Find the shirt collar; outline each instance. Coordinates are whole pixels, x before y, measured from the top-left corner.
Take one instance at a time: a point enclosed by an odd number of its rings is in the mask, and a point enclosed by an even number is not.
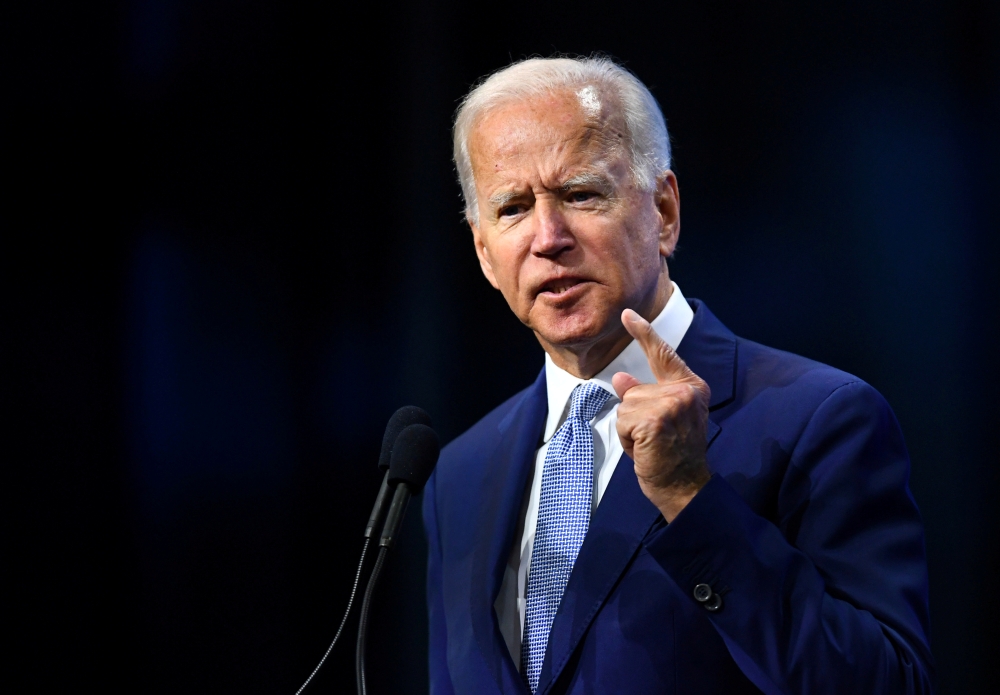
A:
[[[546,354],[545,361],[548,413],[543,441],[548,441],[565,419],[571,395],[576,386],[587,381],[576,377],[555,365],[550,356]],[[614,407],[619,401],[611,382],[613,375],[618,372],[627,372],[643,383],[655,383],[655,379],[640,345],[633,339],[611,363],[589,381],[598,384],[612,395],[605,407],[607,409]],[[651,323],[656,333],[676,350],[694,318],[694,313],[677,284],[672,282],[672,292],[665,307]]]

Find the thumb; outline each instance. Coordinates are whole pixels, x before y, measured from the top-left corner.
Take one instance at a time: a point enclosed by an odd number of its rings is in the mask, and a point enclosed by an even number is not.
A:
[[[624,398],[625,394],[629,389],[642,384],[637,378],[625,372],[616,372],[612,378],[612,384],[620,400]]]
[[[622,322],[627,331],[640,345],[646,356],[652,372],[658,383],[681,380],[696,376],[687,366],[685,362],[679,357],[674,349],[669,345],[656,333],[651,324],[634,311],[630,309],[624,309],[622,316]]]

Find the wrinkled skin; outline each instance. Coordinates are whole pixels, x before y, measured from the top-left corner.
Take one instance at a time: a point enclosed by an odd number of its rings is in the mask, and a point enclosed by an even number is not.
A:
[[[617,431],[625,451],[635,462],[634,468],[643,493],[656,505],[668,522],[673,520],[710,478],[706,460],[706,430],[711,393],[707,384],[690,369],[671,347],[658,336],[648,322],[631,310],[625,310],[622,317],[623,324],[644,350],[657,384],[642,384],[634,377],[621,371],[613,376],[613,385],[622,401],[618,408]]]
[[[633,182],[623,125],[614,102],[584,108],[575,92],[568,90],[507,104],[488,112],[473,128],[469,143],[478,200],[478,220],[468,219],[482,271],[491,284],[502,293],[516,316],[530,328],[556,365],[581,378],[590,378],[606,366],[634,338],[642,344],[659,383],[644,385],[626,373],[615,374],[614,385],[622,401],[618,413],[618,432],[627,453],[632,457],[642,490],[670,521],[708,479],[705,452],[708,388],[654,332],[647,322],[664,308],[672,290],[666,260],[675,248],[679,232],[679,197],[675,174],[665,170],[651,191],[640,190]]]

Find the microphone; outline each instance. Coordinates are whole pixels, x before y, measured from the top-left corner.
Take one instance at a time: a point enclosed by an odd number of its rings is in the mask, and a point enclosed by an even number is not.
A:
[[[400,434],[411,425],[422,425],[433,434],[433,430],[428,429],[432,419],[424,410],[415,406],[404,406],[396,411],[391,417],[384,432],[378,465],[380,470],[386,472],[364,533],[365,541],[348,603],[340,625],[329,647],[313,671],[296,693],[301,695],[319,671],[340,637],[351,611],[361,576],[367,551],[372,537],[378,530],[390,499],[390,468],[395,445]]]
[[[356,658],[357,690],[359,695],[367,695],[365,671],[365,658],[368,616],[375,587],[380,576],[388,550],[393,546],[410,498],[421,491],[430,476],[439,456],[439,441],[435,431],[425,424],[414,424],[404,428],[395,441],[391,455],[389,472],[386,477],[389,485],[395,485],[395,489],[379,542],[379,552],[365,591],[359,622]]]
[[[396,411],[387,424],[383,438],[378,465],[379,469],[386,472],[371,513],[364,535],[365,539],[369,539],[377,532],[382,520],[386,506],[390,498],[390,487],[391,481],[389,472],[394,446],[400,434],[411,425],[420,424],[430,427],[431,417],[422,409],[415,406],[404,406]]]
[[[380,547],[389,548],[393,545],[395,536],[402,521],[410,497],[419,493],[426,483],[437,461],[439,453],[439,442],[435,431],[424,424],[417,424],[404,428],[396,441],[391,457],[391,464],[387,477],[389,484],[396,486],[392,501],[379,543]]]

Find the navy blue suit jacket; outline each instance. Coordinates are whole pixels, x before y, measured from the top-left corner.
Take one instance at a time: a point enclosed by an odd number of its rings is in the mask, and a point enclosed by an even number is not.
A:
[[[670,525],[643,495],[627,455],[619,463],[591,522],[552,628],[537,693],[925,693],[930,691],[926,562],[921,519],[908,489],[909,461],[898,424],[885,400],[866,383],[834,368],[737,338],[699,302],[691,301],[696,315],[677,352],[711,387],[707,458],[713,477]],[[544,370],[533,385],[505,402],[445,448],[424,495],[423,512],[429,547],[428,585],[431,693],[528,693],[502,639],[494,607],[547,412]],[[711,613],[691,595],[698,583],[708,583],[723,600],[720,610]]]

